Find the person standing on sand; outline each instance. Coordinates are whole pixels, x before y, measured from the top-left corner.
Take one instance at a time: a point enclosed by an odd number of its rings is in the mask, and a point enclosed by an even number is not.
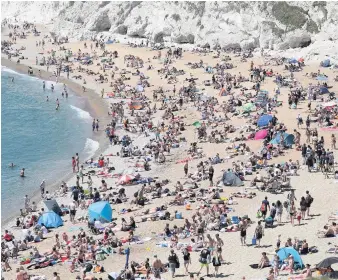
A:
[[[214,173],[214,169],[212,165],[210,165],[209,170],[209,178],[210,186],[213,186],[213,179]]]
[[[92,130],[94,133],[95,129],[96,123],[94,118],[93,120],[92,125]]]
[[[188,161],[187,161],[184,166],[184,171],[186,177],[188,174]]]
[[[331,137],[331,149],[334,150],[336,149],[336,142],[337,142],[336,138],[334,134],[332,134]]]
[[[72,157],[72,165],[73,173],[77,172],[76,171],[76,162],[75,157]]]
[[[78,173],[79,171],[79,157],[78,153],[76,153],[75,158],[77,170]]]
[[[43,180],[40,185],[40,187],[41,197],[44,198],[45,188],[45,180]]]
[[[70,221],[73,223],[75,222],[76,209],[76,205],[74,200],[70,203],[69,208]]]
[[[247,222],[245,218],[244,220],[240,218],[239,217],[240,221],[238,226],[240,230],[240,237],[242,246],[246,245],[246,238]]]

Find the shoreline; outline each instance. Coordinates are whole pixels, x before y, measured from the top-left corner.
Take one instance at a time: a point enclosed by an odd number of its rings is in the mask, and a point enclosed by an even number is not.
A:
[[[86,92],[83,92],[81,85],[69,79],[60,76],[58,84],[66,84],[67,86],[76,96],[85,98],[85,104],[84,108],[81,108],[89,113],[91,117],[100,119],[105,124],[108,118],[104,111],[107,110],[107,105],[98,95],[95,91],[89,88],[86,88]],[[1,56],[1,66],[6,67],[20,74],[23,74],[28,76],[35,77],[41,80],[56,82],[51,79],[52,73],[40,69],[41,77],[34,74],[32,75],[28,75],[27,72],[29,66],[25,64],[18,64]],[[104,131],[100,131],[98,135],[92,135],[94,136],[89,138],[99,143],[99,147],[91,158],[97,158],[100,154],[105,152],[109,146],[105,136]],[[76,175],[70,171],[69,173],[47,185],[45,189],[52,193],[58,189],[62,181],[66,182],[73,178]],[[1,226],[5,227],[14,221],[12,220],[20,213],[13,213],[7,218],[2,217],[1,222]],[[35,201],[37,205],[43,201],[40,195],[40,191],[38,189],[32,192],[30,196],[31,201]],[[30,66],[35,74],[39,69]]]

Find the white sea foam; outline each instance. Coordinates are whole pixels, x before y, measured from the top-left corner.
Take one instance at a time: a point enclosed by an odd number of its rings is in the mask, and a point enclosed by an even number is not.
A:
[[[1,67],[1,71],[2,71],[13,74],[18,75],[24,75],[24,74],[19,73],[7,67],[3,66]]]
[[[94,156],[95,152],[98,150],[99,146],[99,142],[96,141],[89,138],[87,138],[85,144],[84,151],[86,155],[86,157],[90,158],[90,157]]]
[[[72,105],[70,105],[71,108],[75,111],[76,111],[78,117],[82,119],[91,120],[92,118],[90,114],[88,114],[90,113],[79,108]]]

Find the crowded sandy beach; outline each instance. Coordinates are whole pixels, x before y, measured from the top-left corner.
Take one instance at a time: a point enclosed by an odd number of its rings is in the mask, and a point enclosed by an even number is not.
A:
[[[89,160],[69,154],[69,170],[73,175],[69,180],[57,182],[43,182],[36,188],[39,195],[34,197],[25,196],[24,190],[17,196],[21,209],[2,228],[2,279],[169,279],[173,278],[203,280],[209,278],[246,279],[308,279],[319,277],[337,277],[338,247],[338,177],[337,164],[338,106],[335,93],[338,89],[338,66],[324,56],[321,61],[307,61],[301,57],[274,56],[263,50],[212,49],[208,46],[183,48],[177,45],[166,46],[146,40],[131,40],[123,44],[114,38],[79,41],[53,36],[46,27],[25,22],[4,22],[2,26],[1,52],[2,66],[40,78],[42,91],[44,79],[63,85],[65,94],[68,87],[89,98],[93,119],[93,134],[100,134],[101,147],[108,147]],[[63,96],[50,95],[50,101],[62,110]]]

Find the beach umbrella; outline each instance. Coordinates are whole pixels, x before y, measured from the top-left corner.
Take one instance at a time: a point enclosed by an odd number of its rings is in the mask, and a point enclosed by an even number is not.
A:
[[[255,135],[254,139],[256,140],[260,140],[265,138],[267,136],[268,132],[267,130],[262,130],[258,131]]]
[[[108,201],[100,201],[90,205],[88,209],[89,219],[92,223],[94,219],[98,220],[102,222],[111,222],[112,220],[112,209]]]
[[[327,258],[322,261],[318,264],[315,266],[318,268],[326,268],[332,265],[333,264],[338,263],[338,257],[330,257],[328,258]]]
[[[126,175],[123,175],[119,178],[118,183],[119,184],[126,184],[130,182],[136,178],[134,176],[129,174],[124,174]]]
[[[326,81],[329,79],[327,77],[323,76],[318,76],[316,79],[316,80],[321,81]]]
[[[195,121],[193,124],[193,126],[197,128],[201,127],[201,123],[199,121]]]

